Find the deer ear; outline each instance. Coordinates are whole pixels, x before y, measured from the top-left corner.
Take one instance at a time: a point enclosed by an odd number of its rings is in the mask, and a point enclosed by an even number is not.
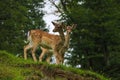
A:
[[[52,21],[51,23],[54,25],[56,25],[56,23]]]
[[[72,27],[72,29],[75,29],[77,25],[78,24],[73,24]]]

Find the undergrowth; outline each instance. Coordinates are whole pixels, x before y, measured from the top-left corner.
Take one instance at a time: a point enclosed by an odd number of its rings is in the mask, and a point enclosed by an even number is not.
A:
[[[0,80],[41,80],[41,79],[46,77],[43,73],[43,72],[39,70],[42,68],[47,68],[43,70],[47,70],[48,72],[51,71],[60,70],[67,74],[67,73],[71,72],[70,73],[79,75],[83,77],[91,77],[93,78],[88,80],[111,80],[107,78],[102,75],[99,74],[91,71],[79,69],[74,68],[70,67],[67,67],[63,65],[59,65],[51,64],[51,65],[46,63],[38,62],[33,62],[33,60],[25,60],[22,58],[15,57],[14,55],[10,55],[12,54],[5,51],[0,51]],[[58,77],[60,78],[55,78],[55,80],[59,80],[62,78]],[[39,67],[42,66],[44,67]],[[67,79],[62,79],[65,80]]]

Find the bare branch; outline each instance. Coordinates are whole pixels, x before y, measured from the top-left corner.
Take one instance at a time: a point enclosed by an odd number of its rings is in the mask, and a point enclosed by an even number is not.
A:
[[[49,0],[57,9],[59,11],[55,11],[58,12],[62,13],[64,12],[60,9],[61,8],[56,5],[58,4],[54,4],[56,3],[52,0]]]

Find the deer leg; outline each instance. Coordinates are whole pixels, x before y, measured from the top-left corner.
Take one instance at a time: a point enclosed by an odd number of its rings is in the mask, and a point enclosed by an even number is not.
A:
[[[67,52],[66,46],[64,46],[60,49],[59,53],[60,53],[61,62],[63,65],[64,61],[64,55],[66,50]]]
[[[26,61],[27,57],[27,50],[33,47],[31,46],[33,45],[27,44],[29,45],[24,46],[24,58]]]
[[[35,52],[37,48],[37,45],[35,45],[32,50],[32,56],[34,61],[37,62],[37,58],[36,57]]]
[[[56,55],[56,60],[57,58],[56,62],[57,60],[57,64],[63,64],[64,60],[64,56],[59,53],[59,54]]]
[[[50,60],[53,54],[54,53],[48,52],[47,58],[46,59],[47,63],[50,63]]]
[[[51,56],[48,56],[46,59],[47,63],[50,63]]]
[[[54,51],[54,53],[56,60],[56,64],[60,64],[60,56],[58,52],[56,51]]]
[[[61,57],[61,62],[63,65],[64,61],[64,54],[62,54]]]
[[[56,60],[56,64],[59,64],[59,59],[57,58],[59,58],[56,54],[55,56]]]
[[[39,62],[41,62],[44,55],[45,55],[46,51],[41,48],[42,50],[42,52],[40,56],[39,57]]]

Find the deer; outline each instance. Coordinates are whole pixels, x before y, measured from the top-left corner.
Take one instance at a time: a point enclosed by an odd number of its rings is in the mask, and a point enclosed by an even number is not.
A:
[[[62,64],[63,64],[64,60],[64,55],[66,51],[67,51],[69,47],[70,37],[72,30],[75,29],[76,25],[76,24],[71,25],[73,26],[64,26],[64,28],[66,31],[65,40],[64,44],[59,50],[59,55],[58,53],[57,57],[59,61],[58,62]],[[48,53],[46,54],[51,53],[51,55],[46,57],[49,57],[46,59],[48,63],[50,62],[50,58],[52,54],[52,52],[51,52],[47,49],[43,50],[45,49],[42,50],[44,51],[40,56],[41,61],[42,59],[42,58],[46,53]],[[57,26],[55,26],[55,29],[57,29]],[[60,27],[62,27],[61,25]],[[55,31],[54,30],[54,32],[55,32]],[[60,35],[61,35],[61,34],[60,33]]]
[[[39,29],[34,30],[30,30],[29,33],[28,37],[29,45],[28,43],[25,47],[24,45],[24,58],[26,61],[27,57],[27,50],[30,49],[31,49],[32,53],[32,54],[33,59],[36,63],[37,59],[35,55],[35,52],[38,46],[41,46],[41,49],[49,49],[47,50],[52,49],[53,50],[53,54],[55,55],[56,60],[56,64],[59,64],[58,56],[59,52],[59,49],[64,45],[65,39],[63,31],[63,25],[62,24],[58,24],[54,22],[51,23],[55,26],[58,26],[54,28],[53,32],[59,32],[60,35],[57,35],[51,34],[47,32],[43,31]],[[41,52],[44,53],[44,51]]]
[[[60,58],[59,60],[58,58],[59,62],[63,63],[64,61],[64,55],[67,50],[68,50],[70,42],[69,44],[70,40],[70,38],[71,32],[75,29],[77,25],[75,24],[71,25],[73,26],[67,26],[65,27],[66,29],[65,41],[63,46],[62,47],[59,51],[60,55],[59,54]]]
[[[42,62],[43,56],[47,55],[47,57],[45,61],[48,63],[50,63],[50,60],[53,54],[53,50],[52,49],[48,49],[41,47],[42,52],[39,57],[39,62]]]

